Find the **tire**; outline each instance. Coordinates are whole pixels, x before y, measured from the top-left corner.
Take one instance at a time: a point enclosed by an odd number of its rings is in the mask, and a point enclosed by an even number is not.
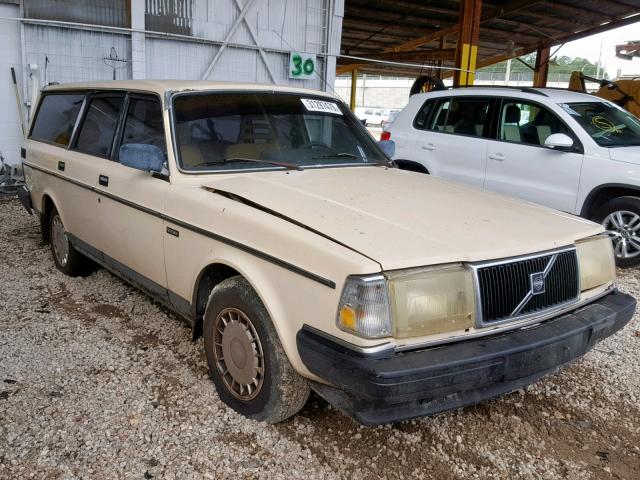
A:
[[[41,214],[40,217],[40,231],[43,243],[48,245],[49,241],[50,229],[48,223],[48,217],[45,217],[45,214]]]
[[[278,423],[294,415],[305,405],[311,390],[308,381],[297,373],[289,362],[267,311],[248,281],[239,275],[217,284],[210,294],[204,316],[204,342],[210,377],[222,401],[239,413],[247,417],[269,423]]]
[[[66,275],[74,277],[77,276],[87,276],[91,271],[93,265],[90,260],[76,250],[71,244],[67,237],[65,229],[57,209],[53,208],[51,211],[48,222],[50,246],[54,262],[58,270]]]
[[[610,234],[612,238],[616,260],[616,265],[624,268],[633,267],[640,264],[640,198],[627,196],[628,197],[618,197],[607,202],[600,207],[592,218],[596,222],[601,223]]]

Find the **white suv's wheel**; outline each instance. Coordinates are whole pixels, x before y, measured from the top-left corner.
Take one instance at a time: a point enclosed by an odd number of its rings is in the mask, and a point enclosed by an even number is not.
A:
[[[619,197],[608,202],[599,209],[595,219],[602,224],[612,239],[616,260],[616,264],[621,267],[630,267],[640,264],[640,199],[633,197]]]

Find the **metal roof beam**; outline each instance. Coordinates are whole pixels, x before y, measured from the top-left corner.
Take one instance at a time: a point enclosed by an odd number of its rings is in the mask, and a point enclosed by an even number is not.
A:
[[[542,1],[543,0],[520,0],[510,4],[506,7],[485,7],[485,13],[481,18],[481,24],[492,19],[508,15],[529,7]],[[459,32],[459,23],[451,26],[423,36],[397,46],[390,51],[398,52],[411,50],[419,46],[445,36],[456,34]]]
[[[439,28],[443,22],[443,20],[434,19],[432,16],[428,17],[409,14],[401,13],[396,10],[392,10],[381,12],[374,9],[350,6],[345,11],[345,19],[349,19],[351,14],[355,15],[359,19],[370,20],[376,22],[380,22],[383,13],[384,23],[388,24],[391,21],[397,24],[413,27],[421,27],[430,29]]]
[[[432,61],[453,61],[455,57],[455,48],[448,48],[446,49],[418,50],[409,52],[388,52],[367,54],[367,57],[378,60],[385,60],[413,62]]]
[[[619,27],[636,23],[640,21],[640,13],[634,15],[616,19],[604,25],[599,25],[595,27],[586,29],[576,33],[572,33],[558,38],[555,42],[549,44],[551,47],[561,43],[565,43],[607,31]],[[478,63],[477,68],[481,68],[487,66],[506,60],[510,58],[522,56],[531,53],[537,49],[538,44],[523,47],[515,51],[513,55],[500,55],[488,58],[483,60]]]
[[[449,8],[440,6],[436,6],[424,1],[415,2],[403,0],[349,0],[349,4],[355,4],[375,10],[383,10],[388,8],[398,12],[398,7],[410,12],[424,12],[428,14],[434,12],[451,15],[457,18],[460,9],[454,8]]]
[[[601,23],[607,20],[611,20],[615,18],[605,14],[605,9],[597,13],[587,9],[581,6],[579,7],[554,1],[553,3],[546,0],[542,0],[542,4],[549,8],[545,10],[552,14],[556,11],[563,11],[568,18],[572,21],[577,17],[577,18],[586,20],[591,26],[595,22]]]

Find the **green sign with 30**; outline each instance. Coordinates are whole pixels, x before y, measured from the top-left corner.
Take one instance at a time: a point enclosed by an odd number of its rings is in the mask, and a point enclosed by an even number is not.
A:
[[[289,73],[289,78],[298,79],[305,79],[314,78],[316,59],[316,55],[296,52],[290,52]]]

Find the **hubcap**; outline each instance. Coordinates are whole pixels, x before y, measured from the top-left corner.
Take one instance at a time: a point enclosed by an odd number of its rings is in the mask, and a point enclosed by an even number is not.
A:
[[[228,390],[236,397],[242,400],[251,400],[257,396],[264,382],[264,360],[262,347],[255,328],[249,318],[241,310],[234,308],[229,308],[222,311],[215,320],[214,335],[214,354],[217,367]]]
[[[55,215],[52,219],[51,237],[54,253],[59,264],[63,267],[67,264],[69,253],[69,248],[67,235],[59,215]]]
[[[640,254],[640,216],[630,211],[622,210],[613,212],[606,217],[602,223],[612,240],[615,254],[617,258],[626,259],[635,257]]]

